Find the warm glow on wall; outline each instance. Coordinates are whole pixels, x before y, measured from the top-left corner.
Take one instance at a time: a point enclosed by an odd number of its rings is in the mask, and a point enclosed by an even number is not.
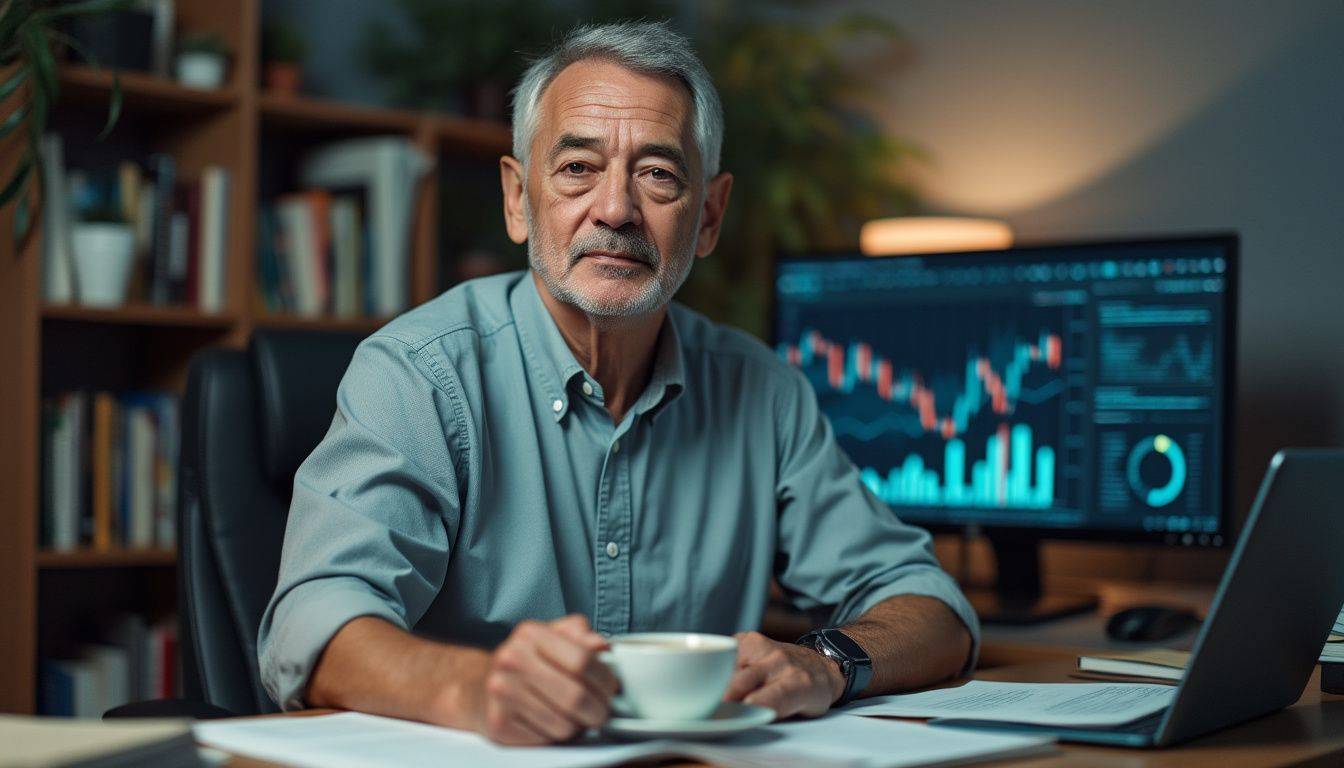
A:
[[[863,253],[872,256],[1004,249],[1011,246],[1013,241],[1012,230],[1006,223],[991,219],[952,217],[898,217],[867,222],[860,230],[860,245]]]

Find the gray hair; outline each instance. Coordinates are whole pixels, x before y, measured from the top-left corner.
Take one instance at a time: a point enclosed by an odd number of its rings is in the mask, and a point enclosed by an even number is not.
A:
[[[686,38],[672,30],[666,22],[623,22],[605,25],[581,25],[574,28],[546,55],[532,62],[513,91],[513,154],[526,169],[531,142],[538,127],[538,107],[544,90],[559,73],[569,65],[585,59],[606,59],[636,72],[675,77],[687,87],[691,95],[695,138],[707,179],[717,174],[723,134],[723,117],[721,103],[711,78]]]

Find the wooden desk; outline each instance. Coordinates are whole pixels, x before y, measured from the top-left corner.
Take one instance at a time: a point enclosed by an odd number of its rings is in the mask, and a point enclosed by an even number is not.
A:
[[[1222,768],[1239,768],[1243,766],[1344,765],[1344,697],[1320,693],[1317,667],[1298,702],[1285,710],[1163,750],[1146,750],[1061,744],[1061,752],[1053,756],[1010,763],[1021,768],[1056,768],[1079,765],[1120,768],[1197,768],[1204,765]],[[975,679],[1028,682],[1080,682],[1067,676],[1077,666],[1075,661],[1058,660],[977,671]]]
[[[1001,764],[1021,768],[1058,768],[1083,765],[1104,768],[1195,768],[1202,766],[1237,768],[1256,766],[1313,765],[1328,766],[1344,765],[1344,697],[1320,693],[1318,669],[1313,675],[1299,701],[1287,709],[1244,724],[1209,735],[1167,750],[1146,750],[1061,744],[1058,754],[1035,759],[1007,761]],[[1074,661],[1053,660],[1039,663],[995,668],[976,672],[975,679],[1028,682],[1079,682],[1067,676],[1075,667]],[[228,761],[229,768],[272,768],[273,764],[240,757]],[[297,715],[321,713],[314,711]]]

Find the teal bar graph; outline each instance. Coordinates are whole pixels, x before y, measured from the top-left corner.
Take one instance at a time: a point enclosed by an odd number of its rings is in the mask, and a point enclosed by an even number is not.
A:
[[[1025,424],[1002,427],[984,442],[984,458],[973,462],[967,471],[967,446],[961,438],[951,438],[945,442],[942,475],[927,465],[921,455],[912,453],[884,475],[872,467],[861,469],[861,480],[879,498],[888,504],[960,507],[996,507],[1026,509],[1049,509],[1054,503],[1055,452],[1051,446],[1034,446],[1032,428]]]

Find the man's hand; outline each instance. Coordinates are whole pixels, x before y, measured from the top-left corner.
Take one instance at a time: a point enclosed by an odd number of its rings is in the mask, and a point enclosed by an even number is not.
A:
[[[490,656],[489,666],[472,707],[477,714],[476,730],[498,743],[514,745],[538,745],[568,740],[607,720],[610,699],[620,686],[616,677],[596,656],[609,646],[603,637],[594,632],[584,616],[573,615],[548,623],[523,621]]]
[[[739,644],[737,667],[724,699],[766,706],[774,710],[781,719],[796,715],[812,717],[824,714],[843,692],[846,681],[835,662],[812,649],[801,646],[773,641],[757,632],[735,634]]]

